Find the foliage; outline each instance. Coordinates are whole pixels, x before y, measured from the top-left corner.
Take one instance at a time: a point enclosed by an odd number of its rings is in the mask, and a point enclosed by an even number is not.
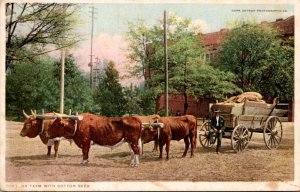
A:
[[[65,89],[64,94],[65,92],[64,99],[64,112],[67,113],[70,108],[73,112],[79,112],[77,113],[86,112],[92,112],[96,110],[97,106],[94,106],[93,101],[91,90],[89,86],[89,81],[86,77],[85,78],[77,65],[74,56],[70,54],[66,56],[65,61]],[[54,65],[55,65],[55,68],[53,73],[55,80],[56,78],[59,82],[60,80],[61,66],[61,61],[56,61]]]
[[[255,91],[260,92],[264,95],[271,98],[280,95],[282,99],[290,99],[293,94],[293,78],[294,74],[293,61],[293,47],[288,45],[284,46],[277,31],[272,27],[264,25],[263,26],[251,23],[241,24],[232,29],[227,38],[221,46],[219,66],[225,70],[234,73],[237,77],[236,84],[244,91]]]
[[[141,97],[141,92],[139,88],[137,87],[133,87],[132,83],[129,87],[125,87],[123,88],[124,102],[124,113],[131,115],[132,114],[143,114],[142,108],[141,105],[142,104]]]
[[[60,71],[61,62],[49,57],[39,60],[35,63],[30,63],[26,62],[17,64],[14,68],[7,71],[6,80],[6,112],[8,116],[17,116],[21,117],[23,109],[28,112],[32,109],[37,109],[40,113],[42,108],[46,112],[59,111],[60,92]],[[76,64],[73,55],[67,55],[65,62],[65,79],[64,112],[67,113],[70,108],[74,112],[93,112],[98,107],[93,104],[92,95],[88,84],[88,80],[83,75]]]
[[[119,73],[115,68],[115,64],[111,61],[110,61],[105,69],[105,75],[100,81],[95,92],[95,96],[94,99],[95,103],[97,103],[101,106],[100,113],[101,115],[108,116],[120,116],[124,114],[124,105],[125,101],[123,96],[122,87],[120,83],[119,82]]]
[[[59,89],[57,88],[59,84],[58,80],[53,78],[53,61],[47,59],[43,60],[39,60],[36,64],[30,63],[20,63],[14,67],[14,69],[8,71],[6,77],[6,114],[12,116],[21,116],[23,109],[28,112],[32,109],[43,109],[46,111],[53,111],[58,109],[59,103]]]
[[[185,103],[187,103],[187,95],[202,96],[209,96],[217,98],[223,98],[226,94],[230,94],[241,91],[235,85],[231,83],[233,79],[231,74],[217,70],[211,67],[203,60],[203,56],[206,51],[201,42],[200,36],[195,35],[195,30],[200,31],[192,27],[192,21],[188,18],[183,19],[171,13],[168,18],[167,32],[168,34],[168,56],[169,70],[168,74],[169,78],[169,93],[179,93],[185,96]],[[140,20],[134,24],[130,23],[128,32],[126,37],[129,43],[129,49],[130,53],[128,59],[132,62],[140,62],[142,66],[136,67],[133,71],[132,75],[143,74],[146,80],[145,90],[143,95],[147,102],[148,106],[142,106],[152,110],[158,96],[162,94],[164,90],[164,75],[165,71],[164,66],[163,28],[162,20],[158,23],[150,27],[146,25]],[[210,77],[209,74],[214,74],[215,81],[209,81]],[[213,88],[216,90],[210,92],[209,88]],[[220,86],[214,84],[216,82],[220,83]],[[185,105],[185,110],[187,110],[187,105]],[[201,84],[205,82],[208,84]]]
[[[23,61],[28,60],[33,63],[38,56],[63,47],[68,47],[73,45],[79,40],[78,35],[73,30],[77,22],[76,13],[78,8],[73,4],[63,4],[51,3],[47,4],[33,3],[25,3],[21,4],[11,3],[6,3],[6,13],[7,17],[6,24],[6,31],[7,35],[6,42],[6,70],[12,66],[17,61]]]

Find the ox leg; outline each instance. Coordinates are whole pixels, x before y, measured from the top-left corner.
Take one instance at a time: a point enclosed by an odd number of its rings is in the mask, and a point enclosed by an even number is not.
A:
[[[163,142],[159,142],[159,152],[160,150],[159,159],[163,158],[162,157],[162,155],[164,143]]]
[[[51,146],[47,146],[47,157],[50,157],[51,153]]]
[[[196,142],[197,134],[195,135],[196,134],[192,134],[191,136],[190,134],[190,138],[189,136],[191,143],[191,157],[195,156],[194,155],[194,150],[196,147]]]
[[[169,156],[170,144],[171,139],[169,139],[166,143],[166,154],[167,152],[166,160],[169,160]]]
[[[154,146],[152,151],[155,152],[153,151],[158,151],[158,141],[156,139],[154,142]]]
[[[47,150],[48,148],[47,156],[50,157],[51,153],[51,149],[53,144],[54,146],[54,142],[53,139],[48,139],[47,144]]]
[[[139,156],[142,157],[143,151],[143,145],[141,139],[142,138],[139,138],[138,143]]]
[[[139,153],[140,155],[138,144],[132,144],[131,142],[130,146],[133,152],[131,156],[132,159],[133,157],[133,161],[131,160],[131,166],[137,166],[139,163]],[[132,163],[133,162],[133,165]]]
[[[88,162],[89,155],[88,157],[90,146],[90,140],[86,141],[83,143],[82,151],[83,153],[83,160],[81,164],[85,165],[88,164],[89,160]]]
[[[60,142],[61,141],[55,141],[54,144],[55,155],[55,159],[59,158],[58,157],[58,150]]]
[[[190,144],[188,136],[184,138],[185,145],[185,149],[183,154],[182,157],[185,157],[189,148],[189,144]]]
[[[134,166],[134,152],[130,144],[128,142],[128,144],[130,151],[131,157],[131,161],[130,165],[133,166]]]

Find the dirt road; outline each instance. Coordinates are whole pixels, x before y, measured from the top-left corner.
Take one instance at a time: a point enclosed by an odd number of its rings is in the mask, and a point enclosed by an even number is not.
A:
[[[189,158],[190,152],[186,158],[181,158],[184,148],[184,141],[172,141],[170,151],[170,161],[165,161],[165,150],[162,161],[158,159],[158,152],[152,152],[153,142],[149,143],[144,146],[144,155],[136,169],[129,166],[130,160],[130,156],[127,143],[113,150],[109,148],[97,146],[92,146],[90,153],[90,162],[88,166],[79,165],[82,159],[82,152],[73,142],[72,146],[68,141],[62,141],[59,150],[59,158],[56,160],[46,157],[47,147],[43,145],[38,137],[32,139],[20,137],[19,133],[22,127],[22,123],[12,122],[6,121],[6,182],[37,182],[41,181],[46,182],[79,181],[83,182],[118,181],[290,181],[294,179],[294,127],[293,123],[283,123],[283,140],[280,146],[277,150],[269,150],[265,147],[262,134],[254,134],[248,148],[243,153],[237,154],[232,151],[230,144],[230,140],[223,139],[222,148],[222,154],[217,155],[213,149],[206,150],[200,144],[197,138],[197,144],[196,153],[194,158]]]

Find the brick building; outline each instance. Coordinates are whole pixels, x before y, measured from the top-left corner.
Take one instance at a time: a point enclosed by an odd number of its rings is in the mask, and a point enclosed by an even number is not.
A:
[[[218,50],[223,40],[225,39],[229,32],[229,29],[222,29],[217,32],[208,33],[204,34],[199,34],[199,40],[202,39],[203,43],[206,48],[208,52],[203,56],[205,60],[215,62],[218,58]],[[190,96],[188,99],[188,108],[187,113],[194,115],[198,117],[206,117],[209,113],[209,103],[216,102],[214,99],[200,98],[196,99]],[[273,22],[267,22],[265,21],[261,22],[261,25],[271,25],[277,28],[280,32],[281,38],[285,39],[289,39],[294,38],[294,16],[291,16],[285,19],[277,19]],[[169,94],[169,110],[171,114],[175,114],[177,110],[180,110],[182,114],[184,110],[184,99],[183,95],[175,94]],[[164,95],[157,98],[156,107],[157,111],[163,110],[165,107]],[[293,101],[289,105],[289,121],[293,121]]]

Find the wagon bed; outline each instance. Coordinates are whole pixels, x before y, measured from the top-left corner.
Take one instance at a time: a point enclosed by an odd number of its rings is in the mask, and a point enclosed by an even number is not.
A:
[[[246,100],[242,103],[219,103],[213,104],[211,108],[212,110],[219,109],[221,112],[221,116],[223,116],[225,121],[225,130],[223,136],[223,138],[231,139],[231,143],[232,147],[235,152],[240,152],[247,148],[250,141],[253,133],[262,133],[263,135],[265,144],[268,149],[276,149],[279,145],[281,141],[282,137],[282,124],[280,120],[277,116],[271,116],[272,113],[276,105],[276,101],[272,104],[268,104],[264,102],[250,101]],[[199,140],[201,145],[206,148],[213,146],[209,141],[210,120],[208,118],[202,126],[199,131]]]

